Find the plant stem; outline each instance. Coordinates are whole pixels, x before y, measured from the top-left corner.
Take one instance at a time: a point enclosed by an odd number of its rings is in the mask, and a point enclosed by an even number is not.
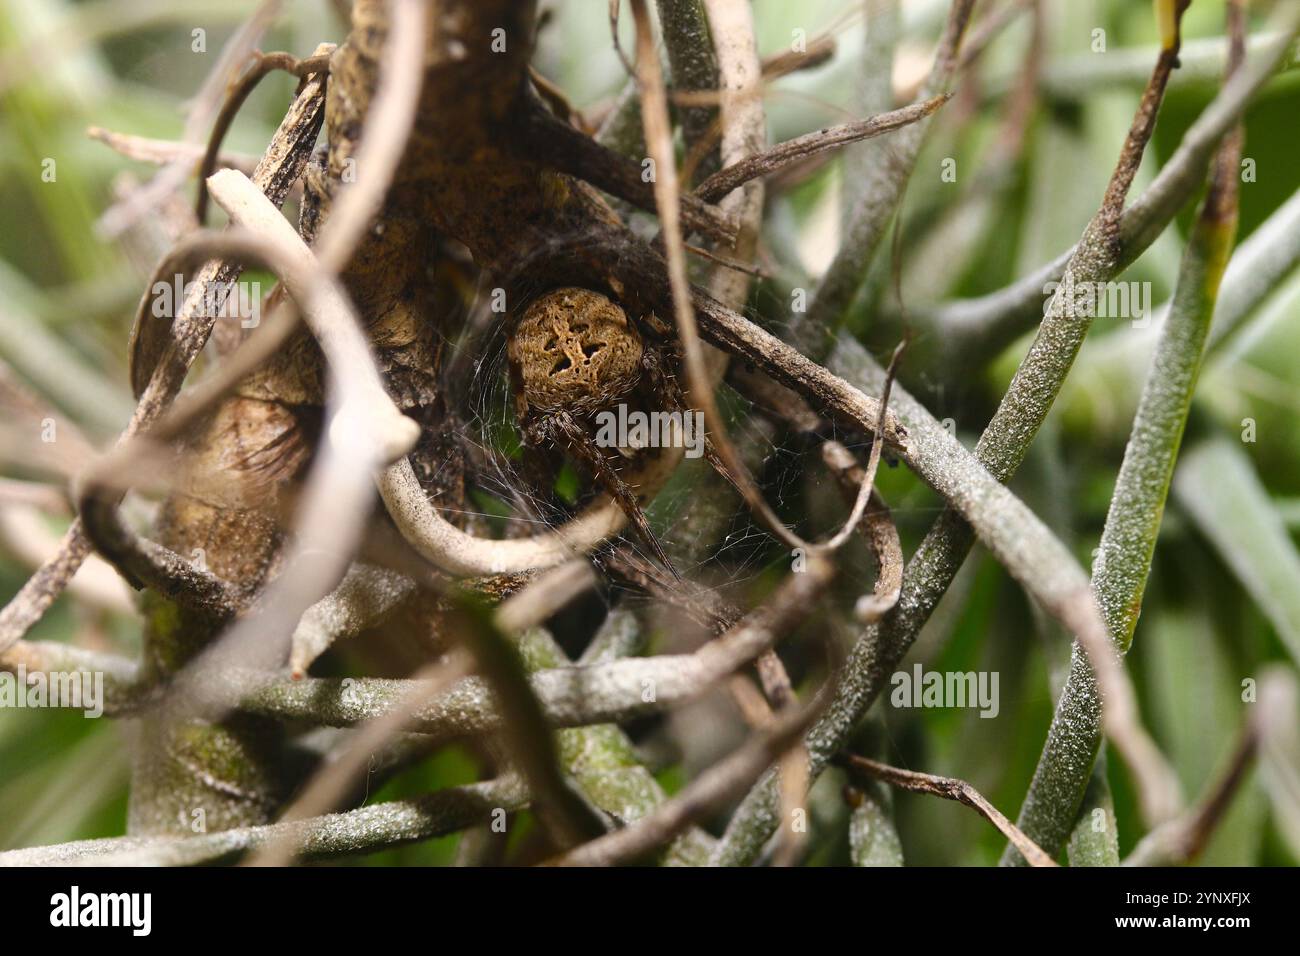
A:
[[[833,333],[839,328],[900,204],[930,124],[928,118],[900,130],[882,150],[881,161],[871,167],[859,193],[861,198],[835,257],[822,278],[807,312],[794,314],[790,338],[800,351],[818,361],[833,347]],[[974,0],[954,0],[929,76],[919,95],[922,100],[949,93],[958,67],[961,41],[974,6]]]
[[[1128,651],[1140,609],[1169,487],[1201,363],[1219,286],[1236,235],[1238,166],[1241,150],[1240,132],[1230,134],[1221,148],[1209,191],[1185,253],[1173,301],[1143,391],[1103,531],[1092,583],[1113,641],[1121,654]],[[1090,666],[1076,644],[1069,675],[1050,728],[1044,750],[1020,814],[1020,827],[1050,852],[1069,836],[1100,741],[1101,703]],[[1009,846],[1002,862],[1020,863],[1020,855]]]
[[[124,837],[81,841],[0,853],[0,866],[64,866],[89,863],[116,866],[187,866],[225,862],[270,842],[288,838],[301,847],[299,859],[312,860],[368,853],[455,832],[491,818],[495,811],[513,811],[527,804],[527,793],[518,778],[506,777],[482,783],[444,789],[415,799],[385,802],[351,811],[296,821],[230,829],[193,837]]]
[[[560,730],[556,736],[561,762],[594,805],[624,825],[644,817],[665,801],[666,794],[650,772],[638,760],[631,740],[617,724],[610,723]],[[620,659],[632,644],[622,632],[639,630],[636,619],[629,611],[614,610],[593,642],[592,653],[583,657],[583,665],[592,665]],[[550,633],[534,627],[520,636],[520,650],[527,670],[532,673],[571,665],[568,658]],[[705,832],[694,827],[676,838],[665,850],[664,862],[692,865],[702,862],[710,849],[711,841]]]

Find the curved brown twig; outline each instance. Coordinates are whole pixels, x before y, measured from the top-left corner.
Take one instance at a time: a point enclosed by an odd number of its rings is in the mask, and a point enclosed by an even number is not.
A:
[[[195,205],[195,217],[200,227],[205,225],[209,199],[207,179],[215,169],[223,140],[244,102],[264,77],[277,70],[290,73],[304,80],[311,74],[326,75],[328,71],[329,51],[333,45],[322,45],[311,57],[300,59],[286,52],[263,53],[255,50],[251,55],[253,64],[235,80],[215,122],[198,168],[198,192]]]

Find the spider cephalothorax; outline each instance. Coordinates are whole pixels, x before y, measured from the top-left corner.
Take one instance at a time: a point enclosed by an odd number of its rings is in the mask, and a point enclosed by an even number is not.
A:
[[[621,401],[683,411],[680,392],[665,366],[671,361],[668,346],[648,343],[624,309],[604,294],[583,288],[567,287],[550,291],[531,301],[512,327],[507,346],[516,406],[526,448],[536,450],[551,448],[570,452],[590,469],[594,478],[614,497],[660,560],[672,567],[650,529],[637,496],[618,471],[629,450],[599,445],[591,430],[596,414],[615,408]]]

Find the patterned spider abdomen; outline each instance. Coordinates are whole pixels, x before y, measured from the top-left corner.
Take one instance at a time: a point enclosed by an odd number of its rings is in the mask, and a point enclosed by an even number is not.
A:
[[[508,355],[529,411],[565,410],[584,414],[605,408],[634,389],[639,378],[644,347],[636,328],[630,323],[623,309],[603,294],[582,288],[568,287],[550,291],[529,304],[508,341]]]

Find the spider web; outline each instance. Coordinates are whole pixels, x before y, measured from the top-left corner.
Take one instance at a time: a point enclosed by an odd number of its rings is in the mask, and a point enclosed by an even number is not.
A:
[[[561,524],[601,490],[584,474],[575,500],[532,486],[521,465],[520,442],[506,360],[505,322],[479,306],[469,334],[453,347],[452,367],[463,370],[450,385],[460,401],[459,414],[467,424],[461,437],[469,456],[467,483],[472,489],[465,511],[489,522],[499,534],[537,534]],[[753,584],[765,575],[782,575],[791,569],[794,557],[750,515],[736,491],[701,459],[687,459],[646,511],[653,529],[685,579],[743,607],[752,603]],[[758,410],[724,387],[723,402],[730,438],[740,449],[773,509],[806,541],[824,540],[838,529],[850,510],[837,481],[829,474],[813,445],[772,426]],[[843,576],[868,591],[876,573],[874,557],[855,539],[836,556]],[[865,463],[869,437],[831,425],[827,436],[841,441]],[[620,540],[650,564],[658,563],[638,535],[626,528]],[[611,598],[630,590],[612,581]],[[760,318],[751,307],[745,311],[758,322]]]

